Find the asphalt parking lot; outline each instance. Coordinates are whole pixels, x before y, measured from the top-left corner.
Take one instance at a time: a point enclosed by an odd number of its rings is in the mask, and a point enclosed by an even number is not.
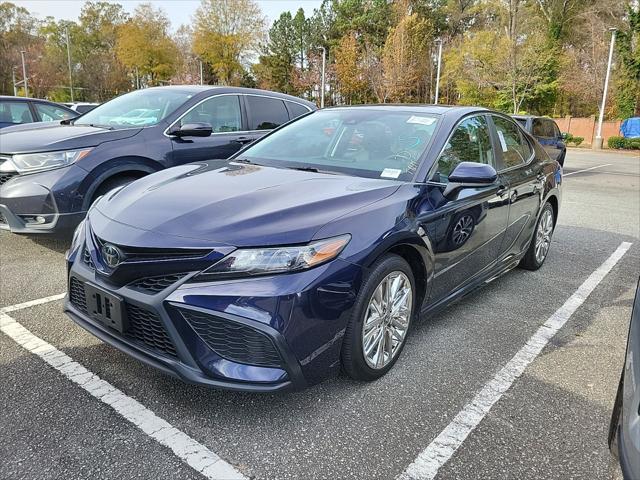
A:
[[[65,292],[64,243],[0,233],[0,328],[0,474],[0,478],[154,478],[224,478],[220,465],[229,465],[231,474],[257,479],[430,478],[408,467],[445,432],[459,414],[537,333],[544,323],[564,315],[565,321],[519,377],[512,380],[470,430],[457,439],[457,448],[449,458],[439,458],[434,474],[443,479],[512,478],[610,478],[614,473],[607,447],[608,424],[621,368],[632,301],[640,270],[640,159],[638,155],[571,150],[567,155],[561,212],[546,265],[536,272],[514,270],[433,317],[420,319],[396,367],[378,382],[365,384],[339,377],[301,392],[275,395],[229,393],[185,385],[106,346],[65,317],[60,299],[14,309],[10,307]],[[123,393],[139,412],[143,406],[207,452],[224,460],[202,474],[188,461],[189,452],[167,448],[149,428],[136,426],[120,408],[90,394],[82,383],[48,364],[39,355],[33,338],[16,327],[17,323]]]

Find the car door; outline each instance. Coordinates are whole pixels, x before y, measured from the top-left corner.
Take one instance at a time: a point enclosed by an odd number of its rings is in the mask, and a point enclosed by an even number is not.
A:
[[[485,113],[464,118],[453,130],[428,179],[427,188],[429,200],[435,211],[435,216],[431,216],[424,228],[432,237],[435,260],[434,280],[429,303],[435,303],[451,292],[460,288],[487,272],[497,261],[508,218],[508,187],[499,175],[493,184],[457,190],[454,194],[443,195],[448,183],[448,176],[460,162],[484,163],[497,167],[494,143],[490,129],[490,124]]]
[[[553,137],[552,149],[553,154],[549,153],[550,157],[555,160],[561,161],[562,155],[566,147],[565,143],[559,128],[554,120],[547,119],[546,121],[548,125],[547,128],[549,130],[549,134]]]
[[[534,150],[525,135],[511,119],[500,115],[491,115],[493,125],[499,147],[497,157],[500,168],[499,173],[509,187],[508,202],[509,206],[508,223],[500,256],[507,257],[518,255],[527,248],[536,222],[544,187],[544,178],[542,163],[536,160]]]
[[[236,152],[246,143],[251,141],[255,138],[247,132],[244,126],[240,96],[233,94],[222,94],[209,97],[195,105],[173,124],[167,130],[192,123],[202,123],[209,124],[212,128],[212,134],[207,137],[181,137],[169,135],[172,142],[171,165],[178,165],[191,162],[215,159],[226,159]]]
[[[560,151],[557,145],[559,140],[561,141],[559,129],[557,137],[554,128],[556,122],[543,118],[534,118],[532,122],[532,133],[533,135],[543,147],[547,153],[552,159],[557,160],[560,155]]]

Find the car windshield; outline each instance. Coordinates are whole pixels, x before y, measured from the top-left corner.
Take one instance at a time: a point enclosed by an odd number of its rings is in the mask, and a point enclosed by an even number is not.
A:
[[[270,135],[241,153],[240,159],[270,166],[318,170],[374,178],[411,180],[419,165],[422,154],[430,143],[438,121],[438,115],[405,111],[394,111],[383,109],[343,108],[319,111],[294,122]]]
[[[118,128],[143,127],[157,124],[190,98],[192,94],[184,91],[161,89],[150,89],[146,90],[139,90],[123,95],[103,104],[98,106],[85,114],[73,123],[76,125],[91,125]]]

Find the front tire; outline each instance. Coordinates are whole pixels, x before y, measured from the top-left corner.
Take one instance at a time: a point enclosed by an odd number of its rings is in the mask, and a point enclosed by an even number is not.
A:
[[[554,228],[554,209],[548,201],[544,206],[541,213],[528,249],[525,255],[520,262],[520,267],[530,270],[537,270],[542,266],[548,254],[550,243]]]
[[[401,256],[389,254],[379,259],[371,268],[371,272],[364,282],[357,297],[350,321],[346,330],[342,348],[341,357],[343,370],[351,377],[357,380],[371,381],[380,378],[390,370],[398,359],[405,344],[411,322],[416,310],[416,296],[415,280],[410,266]]]

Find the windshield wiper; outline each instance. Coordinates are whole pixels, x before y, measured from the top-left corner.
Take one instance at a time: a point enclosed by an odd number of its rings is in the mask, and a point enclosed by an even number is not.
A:
[[[303,166],[293,166],[289,167],[285,167],[285,168],[290,169],[309,172],[317,173],[321,173],[335,175],[345,175],[342,173],[338,172],[319,169],[317,167]]]
[[[114,130],[116,128],[112,126],[111,126],[95,124],[91,123],[85,124],[78,124],[74,122],[73,125],[76,126],[89,126],[94,128],[98,128],[110,130]]]

